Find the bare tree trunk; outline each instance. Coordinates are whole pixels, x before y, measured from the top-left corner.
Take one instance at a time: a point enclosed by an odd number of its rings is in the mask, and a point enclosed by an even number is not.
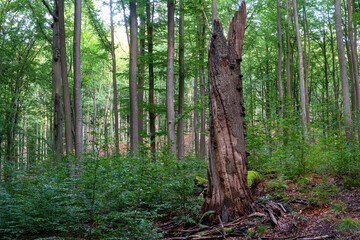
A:
[[[179,84],[178,107],[178,113],[180,117],[177,127],[177,142],[178,154],[178,158],[182,158],[184,155],[184,120],[182,116],[184,112],[184,93],[185,95],[184,86],[185,75],[184,56],[184,9],[183,2],[184,1],[180,0],[180,8],[179,31]]]
[[[198,33],[197,46],[199,50],[198,54],[199,60],[199,69],[200,91],[200,95],[202,102],[205,98],[205,94],[204,63],[204,51],[205,41],[204,43],[205,35],[205,28],[204,19],[199,16],[197,16],[198,29]],[[199,155],[200,159],[205,160],[207,154],[206,153],[206,137],[205,133],[206,129],[206,121],[205,117],[206,109],[207,108],[203,107],[200,112],[200,150]]]
[[[130,142],[131,150],[133,154],[139,154],[139,149],[138,144],[139,140],[138,121],[138,113],[137,90],[137,55],[138,47],[137,38],[136,1],[132,0],[130,2],[130,71],[129,75],[130,75],[129,81],[130,103]]]
[[[310,123],[310,114],[309,105],[310,107],[309,100],[308,81],[308,77],[310,62],[311,48],[310,41],[309,28],[307,19],[306,10],[305,6],[303,7],[304,15],[304,25],[305,23],[304,32],[304,47],[305,57],[304,55],[305,62],[304,60],[305,75],[304,79],[305,85],[306,107],[306,111],[307,123]],[[307,41],[308,49],[308,53],[306,57],[306,40]],[[307,61],[306,59],[307,56]]]
[[[209,164],[208,172],[209,180],[209,186],[208,191],[203,208],[204,212],[214,210],[215,220],[216,222],[218,215],[224,224],[230,220],[249,213],[253,211],[251,204],[253,202],[247,183],[247,172],[245,151],[244,124],[243,118],[244,114],[242,90],[242,78],[240,66],[241,49],[236,47],[236,42],[242,43],[243,39],[236,39],[244,35],[243,31],[245,24],[246,13],[245,2],[242,1],[239,9],[236,13],[230,25],[229,36],[229,41],[225,38],[221,24],[218,20],[215,20],[213,26],[213,32],[210,45],[208,49],[208,54],[210,113],[210,139]]]
[[[345,132],[347,141],[350,141],[353,135],[351,124],[352,120],[351,119],[350,100],[349,91],[348,79],[346,63],[345,57],[345,53],[343,39],[342,26],[341,9],[340,0],[334,0],[335,12],[335,20],[336,34],[338,53],[340,72],[341,81],[342,87],[343,103],[343,107],[345,123]]]
[[[111,153],[109,151],[109,145],[108,134],[107,119],[109,107],[110,101],[111,87],[109,87],[108,93],[107,100],[104,111],[104,136],[105,150],[107,153],[107,154]]]
[[[73,147],[72,142],[71,119],[70,98],[68,78],[67,68],[66,49],[66,37],[65,33],[64,14],[64,0],[58,0],[59,12],[59,22],[60,44],[61,67],[62,86],[63,90],[64,114],[65,112],[65,127],[66,149],[66,154],[71,154]]]
[[[63,151],[63,126],[62,103],[62,97],[61,74],[61,65],[60,42],[59,27],[58,16],[58,5],[57,0],[54,0],[54,9],[53,13],[56,18],[54,18],[53,27],[53,71],[52,73],[54,101],[54,145],[55,159],[59,161],[62,157]]]
[[[353,73],[354,79],[352,87],[354,93],[355,110],[360,110],[360,97],[359,80],[358,59],[358,57],[356,43],[357,42],[353,40],[357,37],[355,33],[355,38],[353,33],[352,6],[352,2],[351,0],[347,0],[348,8],[348,25],[349,35],[351,50],[351,56],[352,61],[348,64],[352,64],[353,68]],[[359,116],[355,117],[359,127],[359,117]],[[358,126],[358,131],[360,131],[360,130]]]
[[[75,0],[74,17],[74,37],[73,44],[74,66],[74,96],[75,118],[75,154],[77,159],[83,159],[83,133],[82,112],[81,89],[81,59],[80,54],[81,32],[81,0]]]
[[[216,18],[217,20],[217,2],[216,0],[212,0],[212,21],[213,23]]]
[[[156,116],[154,108],[154,80],[153,59],[153,33],[152,18],[153,14],[150,13],[150,0],[147,0],[146,6],[147,24],[148,45],[149,61],[149,106],[150,104],[149,111],[149,116],[150,132],[151,150],[152,154],[154,154],[156,150],[156,140],[155,136],[156,132],[155,124]]]
[[[193,131],[194,139],[195,151],[195,155],[198,156],[199,154],[199,140],[198,123],[198,111],[195,107],[194,111],[193,122]],[[194,81],[194,104],[197,104],[198,96],[198,88],[197,86],[198,82],[198,78],[199,77],[195,76]]]
[[[277,0],[277,14],[278,32],[278,65],[277,74],[278,80],[279,94],[281,110],[281,116],[282,116],[284,108],[283,107],[283,87],[281,75],[282,71],[282,40],[281,21],[281,17],[280,0]]]
[[[338,128],[340,131],[341,127],[341,122],[340,111],[339,98],[337,85],[335,75],[336,75],[335,60],[334,40],[333,35],[332,27],[332,23],[330,21],[329,11],[328,13],[328,17],[330,34],[331,42],[332,63],[332,71],[333,89],[335,97],[335,104],[337,111],[336,115],[337,117]]]
[[[116,154],[119,154],[120,150],[120,145],[119,147],[120,142],[119,137],[119,117],[117,99],[117,91],[116,70],[116,63],[114,35],[113,13],[112,1],[113,0],[110,0],[110,12],[111,42],[111,47],[112,63],[112,67],[113,87],[113,112],[115,116],[114,124],[115,136],[115,150]]]
[[[167,127],[168,143],[173,154],[176,155],[176,146],[175,123],[174,100],[174,48],[175,38],[174,34],[175,24],[174,19],[175,5],[174,0],[168,0],[168,45],[167,66],[166,89],[166,97],[167,119]]]
[[[300,36],[298,19],[297,6],[296,0],[293,0],[293,6],[294,12],[295,24],[297,39],[298,52],[299,64],[299,68],[300,88],[301,106],[302,112],[301,117],[304,127],[307,123],[307,117],[306,102],[306,98],[304,78],[304,71],[303,56],[303,52],[301,44],[301,40]],[[307,132],[306,127],[305,126],[305,136]]]
[[[290,0],[287,0],[287,20],[286,24],[287,28],[286,34],[287,52],[286,70],[287,76],[287,94],[288,98],[291,98],[291,80],[292,82],[291,75],[291,66],[290,61],[291,57],[290,52],[291,47],[290,44],[290,9],[291,5],[290,4]]]
[[[144,92],[143,88],[145,76],[145,65],[142,59],[146,58],[145,57],[145,23],[146,19],[144,14],[140,14],[140,37],[139,44],[140,51],[139,70],[138,84],[137,93],[138,105],[138,118],[139,144],[143,144],[143,137],[142,137],[144,130],[144,107],[143,109],[144,103]]]

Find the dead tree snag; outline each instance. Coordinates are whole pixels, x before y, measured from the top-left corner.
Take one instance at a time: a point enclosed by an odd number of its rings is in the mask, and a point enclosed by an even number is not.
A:
[[[247,182],[247,172],[245,146],[244,120],[245,112],[243,94],[241,69],[240,67],[245,27],[246,12],[245,3],[246,2],[242,1],[238,11],[236,12],[229,29],[229,40],[224,37],[222,25],[218,19],[214,20],[213,27],[213,32],[208,49],[209,94],[210,108],[210,137],[208,178],[209,176],[209,187],[203,208],[204,212],[211,210],[215,211],[214,220],[218,219],[218,215],[224,223],[243,215],[252,212],[252,199]]]

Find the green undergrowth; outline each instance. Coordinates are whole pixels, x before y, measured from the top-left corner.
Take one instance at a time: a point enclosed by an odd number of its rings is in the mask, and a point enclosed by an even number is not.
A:
[[[166,217],[174,209],[185,212],[190,211],[198,205],[198,199],[194,192],[194,180],[196,176],[206,176],[206,162],[190,157],[178,160],[165,152],[153,157],[145,155],[134,157],[129,155],[113,156],[99,156],[95,153],[86,155],[81,163],[74,164],[70,175],[69,165],[67,161],[51,163],[50,161],[39,163],[28,172],[20,174],[10,181],[2,182],[0,186],[0,235],[9,239],[33,239],[49,237],[63,237],[67,239],[74,237],[93,239],[158,239],[162,234],[157,232],[153,223],[157,219]]]

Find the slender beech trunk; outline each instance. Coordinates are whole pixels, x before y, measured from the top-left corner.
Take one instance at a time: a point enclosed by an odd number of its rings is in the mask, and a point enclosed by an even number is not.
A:
[[[293,0],[293,6],[294,12],[295,24],[297,40],[298,51],[299,67],[299,72],[300,88],[301,106],[302,112],[301,117],[303,125],[307,125],[307,119],[306,100],[306,95],[305,91],[306,91],[305,87],[304,78],[304,71],[303,56],[303,52],[301,43],[301,39],[299,29],[297,6],[296,0]],[[307,133],[306,127],[305,126],[305,136]]]
[[[291,66],[290,62],[291,58],[290,51],[291,48],[290,43],[290,10],[291,6],[290,4],[290,0],[287,0],[287,16],[286,27],[287,25],[286,32],[286,41],[287,47],[286,52],[287,50],[286,64],[287,82],[287,95],[290,100],[291,97],[291,80],[292,82],[291,75]]]
[[[333,88],[335,99],[336,115],[337,123],[339,131],[341,128],[341,119],[340,112],[339,97],[337,84],[335,74],[336,76],[335,59],[334,38],[333,35],[332,24],[330,21],[329,11],[328,14],[328,24],[330,32],[331,44],[332,63],[332,72]]]
[[[208,175],[209,179],[209,185],[207,195],[203,207],[204,212],[214,210],[214,220],[220,219],[224,223],[253,211],[251,204],[253,202],[247,182],[247,172],[245,150],[244,122],[243,120],[244,114],[242,90],[242,79],[240,64],[241,52],[243,38],[237,39],[244,35],[245,21],[246,15],[245,2],[241,1],[239,10],[235,14],[234,18],[230,24],[229,33],[230,38],[226,41],[221,24],[217,19],[213,23],[213,32],[208,53],[210,116],[210,142]]]
[[[183,2],[184,1],[180,0],[180,8],[179,31],[179,83],[178,106],[178,114],[180,117],[177,127],[177,140],[178,158],[182,158],[184,155],[184,120],[182,116],[184,112],[184,93],[185,95],[184,87],[185,76],[184,53],[184,9]]]
[[[198,156],[199,154],[199,140],[198,123],[198,111],[195,107],[194,111],[193,122],[193,131],[194,139],[195,151],[195,155]],[[194,81],[194,104],[196,104],[198,99],[198,86],[197,88],[198,82],[198,76],[195,76]]]
[[[146,6],[147,26],[148,45],[149,63],[149,67],[148,65],[149,71],[149,106],[150,104],[149,111],[149,116],[150,132],[151,150],[152,154],[154,154],[156,150],[156,140],[155,136],[156,132],[156,128],[155,124],[156,116],[154,106],[155,108],[154,95],[154,74],[153,53],[153,32],[152,19],[153,14],[151,14],[150,9],[150,0],[147,0]]]
[[[309,78],[308,79],[310,62],[311,50],[310,39],[308,22],[307,19],[306,9],[304,5],[303,9],[304,13],[304,54],[305,52],[304,58],[304,65],[305,73],[304,80],[305,86],[306,106],[306,111],[307,123],[310,123],[310,113],[309,106],[310,108],[309,99],[309,90],[308,86]],[[306,51],[307,51],[309,52],[307,54]],[[307,49],[306,48],[307,45]]]
[[[115,117],[114,121],[115,139],[115,154],[119,154],[120,150],[119,129],[119,117],[117,99],[118,92],[117,91],[116,69],[116,64],[115,45],[114,34],[113,13],[112,0],[110,0],[110,17],[111,37],[111,46],[112,64],[112,68],[113,88],[113,112]]]
[[[348,8],[348,31],[350,43],[352,64],[354,73],[354,83],[353,87],[355,91],[355,95],[356,109],[360,111],[360,99],[359,80],[358,60],[357,53],[356,44],[354,40],[352,14],[352,2],[351,0],[347,0]]]
[[[345,123],[345,134],[348,142],[351,140],[353,133],[351,126],[352,121],[351,116],[350,102],[349,89],[347,69],[346,65],[344,45],[343,41],[342,24],[341,9],[340,0],[334,0],[335,12],[335,20],[336,34],[338,54],[339,61],[340,73],[342,87],[343,103],[343,107]]]
[[[61,74],[61,70],[60,37],[59,32],[58,9],[58,1],[54,0],[54,8],[53,12],[54,16],[53,29],[53,70],[52,74],[53,86],[54,108],[54,146],[55,160],[59,160],[62,158],[63,150],[63,126],[62,97]]]
[[[139,68],[138,86],[137,90],[138,108],[138,122],[139,140],[139,144],[143,144],[143,140],[142,136],[144,129],[144,117],[145,119],[144,112],[144,92],[143,88],[145,77],[145,65],[142,59],[146,58],[145,57],[145,23],[146,19],[144,14],[140,14],[140,38],[139,43],[140,53]]]
[[[107,153],[107,154],[111,153],[109,151],[109,145],[108,134],[107,119],[109,107],[110,101],[111,88],[109,87],[108,93],[107,100],[104,111],[104,141],[105,145],[104,149]]]
[[[138,145],[139,141],[138,118],[138,112],[137,89],[137,55],[138,47],[137,38],[136,1],[132,0],[130,2],[130,66],[129,81],[130,103],[130,142],[131,150],[133,154],[139,154],[139,149]]]
[[[216,0],[212,0],[212,23],[216,18],[217,20],[217,2]]]
[[[205,100],[205,86],[204,65],[204,48],[205,42],[204,44],[205,34],[205,27],[203,19],[202,20],[198,19],[199,33],[199,45],[200,43],[199,50],[199,69],[200,91],[200,95],[202,100]],[[205,160],[207,154],[206,153],[206,137],[205,133],[206,129],[206,121],[205,116],[206,110],[204,106],[201,110],[200,115],[200,159]]]
[[[68,78],[67,68],[66,39],[65,29],[64,16],[64,0],[58,0],[59,14],[58,19],[59,17],[59,22],[60,44],[61,67],[62,86],[63,88],[63,98],[65,118],[65,128],[66,148],[66,154],[71,154],[73,147],[72,142],[71,119],[70,98]]]
[[[168,46],[167,63],[166,86],[166,97],[167,119],[167,129],[168,143],[173,154],[176,155],[176,146],[175,123],[174,100],[174,54],[175,46],[174,48],[175,38],[175,32],[174,34],[175,24],[174,19],[175,5],[174,0],[168,0]]]
[[[81,89],[81,58],[80,54],[81,34],[81,0],[75,0],[74,17],[74,37],[73,44],[74,66],[74,96],[75,118],[75,154],[77,159],[83,159],[83,133],[82,112]]]
[[[329,123],[330,125],[329,118],[329,111],[330,113],[329,106],[329,87],[328,70],[328,66],[327,51],[326,34],[325,28],[323,34],[323,46],[324,64],[325,82],[325,86],[326,100],[325,98],[326,104],[326,120],[327,126],[325,127],[329,128]]]
[[[281,17],[280,0],[277,0],[277,14],[278,32],[278,65],[277,74],[279,91],[279,95],[281,111],[281,116],[282,116],[284,108],[283,107],[283,87],[281,75],[282,73],[282,40],[281,21]]]

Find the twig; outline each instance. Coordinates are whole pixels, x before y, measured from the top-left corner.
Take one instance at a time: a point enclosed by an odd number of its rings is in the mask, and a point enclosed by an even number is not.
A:
[[[298,238],[301,240],[316,240],[329,238],[332,236],[328,235],[324,235],[322,236],[312,237]]]
[[[58,21],[58,17],[54,15],[54,14],[51,10],[47,3],[46,4],[45,0],[42,0],[42,2],[46,7],[48,10],[50,14],[51,16],[52,14],[52,18],[53,17],[55,21]]]
[[[220,225],[222,232],[223,237],[226,239],[226,238],[225,235],[226,237],[226,232],[223,224],[219,215],[218,217],[220,224]]]

